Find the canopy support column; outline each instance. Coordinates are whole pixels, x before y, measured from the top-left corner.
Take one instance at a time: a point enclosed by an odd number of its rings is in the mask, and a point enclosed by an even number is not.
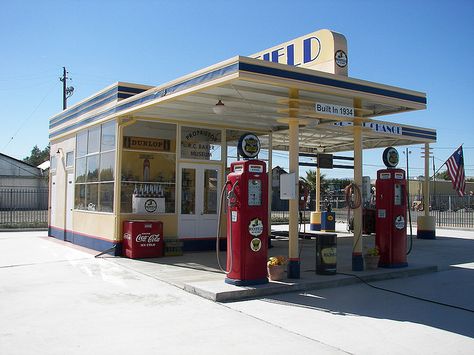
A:
[[[321,221],[320,200],[320,193],[321,189],[320,184],[320,170],[319,165],[316,169],[316,179],[315,183],[316,187],[315,196],[315,212],[311,212],[310,223],[310,230],[316,231],[320,231],[321,229]],[[319,164],[319,160],[318,163]]]
[[[353,226],[354,230],[352,256],[352,271],[363,271],[362,242],[362,203],[353,210],[353,215],[354,221]],[[354,182],[358,189],[362,189],[363,165],[363,149],[362,126],[362,122],[356,119],[354,122]]]
[[[429,143],[425,143],[424,150],[424,176],[425,176],[423,184],[423,198],[424,216],[419,216],[417,219],[417,238],[422,239],[436,239],[436,224],[435,217],[429,215],[430,198],[429,175],[429,164],[430,152]]]
[[[299,242],[298,237],[298,216],[299,208],[298,204],[299,200],[298,192],[299,170],[299,127],[297,115],[297,110],[290,110],[298,108],[298,102],[290,100],[289,129],[289,172],[295,174],[295,184],[296,198],[289,200],[289,253],[288,274],[288,278],[300,279],[300,263],[298,249]],[[299,94],[297,89],[290,89],[290,99],[298,99]]]

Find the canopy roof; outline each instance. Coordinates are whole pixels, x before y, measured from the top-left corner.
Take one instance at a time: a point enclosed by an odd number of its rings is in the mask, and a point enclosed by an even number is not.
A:
[[[195,125],[205,124],[250,131],[273,132],[273,149],[288,150],[288,116],[299,118],[300,124],[300,152],[333,152],[353,150],[352,126],[356,120],[364,125],[364,148],[372,148],[436,142],[436,130],[379,121],[377,117],[426,108],[426,94],[419,92],[322,72],[244,57],[235,57],[160,86],[151,88],[142,86],[134,96],[102,106],[94,105],[87,111],[87,101],[96,99],[101,93],[97,94],[51,119],[50,124],[50,136],[52,140],[88,126],[117,117],[144,119],[161,119],[184,122]],[[343,117],[319,113],[314,110],[315,102],[350,107],[355,107],[355,117]],[[215,114],[212,109],[220,98],[227,108],[223,114]],[[298,90],[298,98],[290,98],[289,89]],[[74,109],[78,105],[86,106],[83,110]],[[126,84],[117,83],[118,88]]]

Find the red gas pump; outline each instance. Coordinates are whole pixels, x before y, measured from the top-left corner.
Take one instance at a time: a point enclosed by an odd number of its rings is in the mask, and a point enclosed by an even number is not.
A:
[[[376,244],[380,253],[379,267],[402,267],[407,266],[406,248],[407,244],[406,221],[406,213],[407,207],[405,170],[393,168],[398,164],[398,154],[395,149],[390,147],[385,150],[384,155],[384,162],[388,168],[377,171],[376,190]],[[391,157],[391,161],[385,156]],[[394,155],[396,153],[396,160]]]
[[[227,276],[224,282],[236,285],[248,285],[264,283],[268,282],[267,275],[268,223],[268,192],[267,188],[268,180],[265,162],[258,160],[245,160],[232,163],[226,184],[226,188],[228,204],[227,219]]]

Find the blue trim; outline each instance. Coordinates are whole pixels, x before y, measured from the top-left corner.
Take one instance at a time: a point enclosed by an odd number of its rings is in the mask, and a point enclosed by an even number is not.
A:
[[[402,129],[411,132],[415,132],[429,135],[433,135],[436,136],[436,131],[430,131],[423,129],[407,127],[402,126]]]
[[[64,241],[65,239],[64,230],[54,227],[50,226],[48,228],[48,235],[55,238],[56,239]]]
[[[183,252],[190,251],[211,251],[216,249],[216,238],[211,238],[209,239],[179,239],[183,244]],[[219,243],[219,247],[220,251],[225,251],[227,247],[227,242],[226,238],[220,238]]]
[[[118,91],[121,92],[125,92],[129,93],[138,94],[142,92],[149,90],[147,89],[138,88],[123,86],[124,85],[119,85],[118,87]]]
[[[114,250],[108,253],[112,255],[118,256],[122,255],[122,242],[115,243],[111,241],[108,241],[85,235],[73,232],[65,232],[68,236],[68,241],[74,244],[81,246],[101,252],[111,248],[115,246]],[[50,226],[48,229],[48,235],[57,239],[64,241],[65,231],[62,229]],[[69,240],[69,236],[71,236],[71,240]]]
[[[363,271],[364,269],[364,265],[363,256],[360,254],[353,254],[352,257],[352,271]]]
[[[299,279],[300,277],[300,261],[298,260],[289,260],[287,270],[289,279]]]
[[[313,223],[311,224],[310,225],[310,230],[315,231],[320,231],[321,229],[321,224]]]
[[[201,84],[237,72],[238,68],[238,63],[230,65],[196,77],[173,85],[153,93],[120,105],[76,123],[50,134],[50,139],[74,129],[99,120],[110,115],[120,113],[120,112],[135,106],[140,105],[149,101],[184,90],[193,86]]]
[[[430,135],[426,135],[414,133],[402,133],[402,136],[406,136],[415,137],[421,138],[435,140],[436,142],[436,135],[434,136]]]
[[[407,261],[402,263],[390,264],[380,264],[379,262],[379,267],[386,268],[396,268],[407,267],[408,265]]]
[[[417,239],[436,239],[436,231],[434,230],[417,230]]]
[[[225,283],[234,285],[239,286],[248,286],[261,284],[265,284],[269,282],[267,278],[251,280],[245,280],[231,279],[226,277],[225,279]]]
[[[402,126],[402,136],[408,136],[422,138],[428,139],[432,139],[436,141],[437,135],[436,131],[433,132],[420,129],[411,128]]]
[[[116,101],[117,97],[116,93],[115,93],[110,96],[92,105],[86,107],[82,109],[82,110],[72,114],[65,117],[60,120],[50,124],[49,128],[51,129],[66,122],[86,113],[90,111],[98,108],[105,105],[110,102]]]
[[[115,95],[117,92],[117,87],[114,87],[107,91],[75,107],[66,110],[61,113],[52,119],[50,120],[50,124],[55,123],[60,120],[86,108],[92,104],[97,102],[111,95]]]
[[[65,239],[63,240],[70,242],[74,242],[74,235],[73,231],[66,230],[65,233]]]
[[[124,93],[119,92],[117,96],[119,100],[120,99],[125,99],[133,96],[136,94]]]
[[[269,67],[265,67],[253,64],[243,63],[239,62],[239,70],[255,73],[274,76],[317,84],[352,90],[389,97],[410,101],[423,104],[427,103],[426,97],[417,96],[403,93],[387,89],[383,89],[370,86],[342,81],[340,80],[302,73]]]
[[[109,252],[109,254],[118,255],[122,255],[122,248],[118,246],[118,244],[113,242],[100,239],[97,239],[93,237],[80,234],[74,233],[74,240],[73,244],[76,244],[87,248],[96,250],[101,252],[105,250],[109,249],[116,245],[115,251]],[[120,252],[120,254],[117,253]]]
[[[146,91],[148,89],[142,89],[123,86],[118,86],[94,98],[83,103],[78,106],[66,111],[53,119],[50,123],[50,129],[56,126],[79,116],[117,99],[119,98],[122,99],[128,98],[142,92]]]

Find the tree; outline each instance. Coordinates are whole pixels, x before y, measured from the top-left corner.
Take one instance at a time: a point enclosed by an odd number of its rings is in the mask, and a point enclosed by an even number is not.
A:
[[[436,179],[441,180],[451,180],[451,179],[447,171],[448,170],[446,170],[442,172],[438,172],[435,176]]]
[[[344,179],[335,178],[327,179],[325,174],[321,174],[320,177],[321,188],[320,192],[323,194],[336,191],[337,192],[342,190],[353,181],[350,179]],[[305,182],[310,186],[310,191],[315,192],[317,187],[316,184],[316,175],[317,175],[315,170],[306,171],[306,178],[301,177],[300,179]]]
[[[310,192],[315,192],[317,188],[316,177],[317,175],[315,170],[310,170],[306,171],[306,178],[303,177],[299,178],[310,186]],[[320,191],[323,192],[327,190],[327,183],[325,179],[325,175],[321,173],[320,177],[320,181],[321,187]]]
[[[31,165],[36,166],[37,166],[46,161],[50,159],[50,148],[49,144],[42,150],[40,150],[37,145],[36,145],[32,148],[30,156],[24,158],[23,161]]]

